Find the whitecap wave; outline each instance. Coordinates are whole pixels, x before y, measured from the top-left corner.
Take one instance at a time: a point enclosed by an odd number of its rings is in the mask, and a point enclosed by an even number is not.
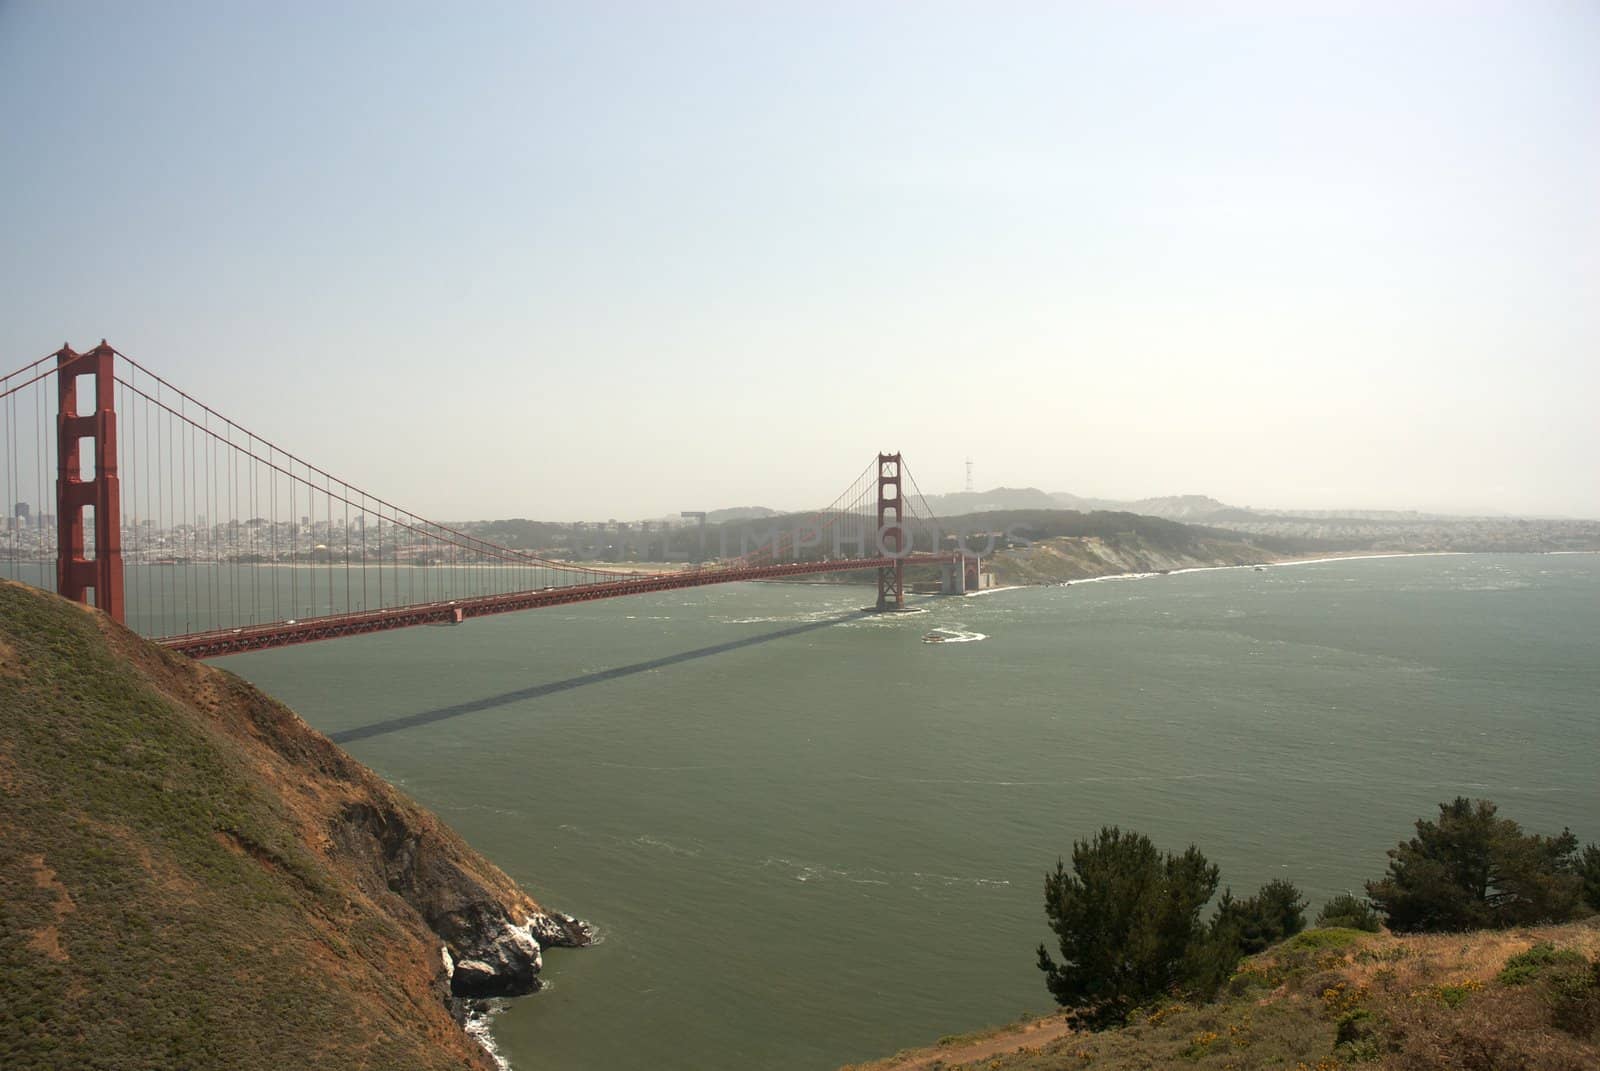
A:
[[[702,852],[698,849],[685,847],[645,834],[640,834],[634,838],[634,843],[643,846],[654,848],[675,855],[689,857],[698,857]]]
[[[913,877],[927,881],[933,881],[946,886],[961,885],[969,885],[977,887],[1010,887],[1010,880],[982,877],[969,877],[920,872],[913,872]]]
[[[841,881],[861,885],[888,886],[902,884],[917,887],[933,884],[949,887],[963,885],[982,888],[999,888],[1011,886],[1008,879],[979,876],[966,876],[917,871],[901,872],[888,872],[870,868],[860,871],[847,870],[816,863],[808,863],[784,857],[768,857],[760,866],[790,871],[792,879],[804,883],[815,881]]]
[[[861,873],[830,867],[822,864],[809,864],[782,857],[769,857],[760,864],[763,868],[774,868],[790,870],[792,878],[798,882],[807,883],[816,880],[834,880],[863,885],[889,886],[888,875],[880,871],[872,870]],[[865,876],[869,874],[879,876]]]

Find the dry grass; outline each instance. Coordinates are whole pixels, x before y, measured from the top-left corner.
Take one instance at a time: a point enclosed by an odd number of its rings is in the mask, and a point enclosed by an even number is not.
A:
[[[22,674],[21,662],[13,646],[2,637],[0,637],[0,675],[16,678],[20,678]]]
[[[1387,984],[1398,989],[1437,984],[1442,979],[1473,980],[1487,984],[1494,981],[1508,959],[1542,942],[1577,950],[1591,960],[1600,956],[1600,927],[1592,923],[1451,935],[1375,936],[1363,944],[1362,952],[1344,967],[1345,975],[1357,984]]]
[[[900,1052],[891,1057],[867,1063],[849,1065],[840,1071],[935,1071],[956,1067],[981,1067],[1003,1055],[1021,1056],[1042,1051],[1045,1046],[1055,1043],[1072,1032],[1070,1023],[1064,1014],[1025,1019],[1018,1023],[944,1037],[934,1046]]]

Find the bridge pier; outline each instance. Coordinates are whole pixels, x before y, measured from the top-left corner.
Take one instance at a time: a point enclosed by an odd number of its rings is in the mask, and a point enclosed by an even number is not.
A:
[[[962,553],[959,557],[944,564],[941,568],[941,595],[963,595],[980,589],[982,585],[980,560],[979,556]]]

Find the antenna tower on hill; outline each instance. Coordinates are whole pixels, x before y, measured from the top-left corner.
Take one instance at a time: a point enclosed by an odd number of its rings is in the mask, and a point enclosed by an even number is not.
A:
[[[972,494],[975,490],[973,476],[973,461],[969,457],[966,461],[966,476],[965,491]]]

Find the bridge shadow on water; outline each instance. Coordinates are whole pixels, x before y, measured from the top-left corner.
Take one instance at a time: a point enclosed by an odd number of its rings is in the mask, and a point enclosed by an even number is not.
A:
[[[393,718],[327,734],[330,739],[341,745],[431,724],[512,704],[576,689],[795,636],[872,615],[872,610],[860,610],[820,620],[649,660],[519,689],[461,703]]]

